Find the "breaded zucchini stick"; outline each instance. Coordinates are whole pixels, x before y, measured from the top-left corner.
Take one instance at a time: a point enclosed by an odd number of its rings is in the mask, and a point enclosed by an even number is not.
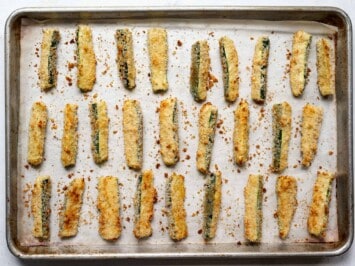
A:
[[[131,31],[128,29],[120,29],[116,31],[117,53],[117,64],[119,71],[120,78],[125,88],[131,90],[136,87],[135,78],[136,80],[136,72],[134,60],[133,44]]]
[[[292,92],[295,97],[300,96],[303,92],[307,82],[308,72],[308,58],[310,47],[312,36],[304,31],[298,31],[293,35],[293,40],[292,53],[290,63],[290,83]]]
[[[314,158],[317,151],[318,141],[320,133],[321,126],[323,118],[323,108],[315,106],[310,104],[306,104],[303,109],[302,117],[301,142],[302,165],[306,167],[310,166]]]
[[[216,171],[216,173],[209,173],[207,176],[207,181],[205,185],[204,211],[203,232],[203,237],[206,241],[214,238],[216,233],[218,220],[220,211],[222,194],[221,193],[222,180],[220,171]]]
[[[77,130],[78,126],[78,118],[77,114],[78,104],[66,104],[64,111],[64,126],[63,130],[62,143],[61,160],[64,167],[75,166],[78,147],[78,134]]]
[[[168,98],[160,102],[159,116],[160,130],[160,142],[161,152],[162,158],[166,166],[170,166],[174,165],[178,162],[179,158],[179,146],[178,123],[178,109],[177,100],[174,96],[174,98]]]
[[[244,231],[245,237],[248,241],[253,242],[260,242],[262,235],[262,204],[263,182],[263,175],[249,175],[248,181],[246,186],[244,189],[245,206],[244,225]]]
[[[59,236],[62,237],[71,237],[76,235],[78,231],[79,222],[80,218],[80,214],[83,200],[83,196],[85,185],[84,178],[77,178],[72,181],[67,189],[65,194],[64,209],[62,213],[60,221],[60,225]]]
[[[273,147],[272,152],[273,156],[272,163],[272,170],[275,172],[280,172],[284,170],[288,165],[288,150],[291,134],[292,111],[291,106],[286,102],[282,102],[284,103],[274,104],[272,109],[273,121]]]
[[[29,126],[28,154],[28,163],[34,166],[38,166],[42,163],[43,159],[45,144],[45,140],[47,121],[47,109],[46,105],[42,102],[36,102],[32,105],[31,116]]]
[[[200,108],[198,127],[199,125],[199,139],[197,152],[196,154],[197,168],[201,173],[206,174],[208,173],[211,160],[212,148],[213,148],[218,112],[217,108],[209,102],[207,102]]]
[[[133,100],[125,100],[123,107],[123,127],[124,141],[125,155],[127,164],[131,169],[138,170],[142,169],[143,157],[143,117],[141,107],[139,101]]]
[[[322,39],[318,40],[316,45],[317,55],[317,67],[318,77],[317,81],[320,93],[324,96],[334,95],[335,91],[335,75],[334,70],[335,72],[334,66],[331,59],[333,51],[329,43],[326,39],[322,38]]]
[[[159,28],[153,28],[148,30],[148,46],[150,62],[151,76],[150,76],[152,87],[154,93],[159,92],[164,92],[168,90],[167,70],[168,64],[168,50],[167,33],[165,29]]]
[[[295,178],[290,176],[279,176],[277,180],[276,188],[277,200],[277,215],[278,219],[279,235],[281,239],[285,239],[288,235],[290,230],[292,220],[297,207],[297,182]]]
[[[96,79],[96,59],[94,51],[92,36],[92,31],[90,27],[86,25],[78,25],[76,34],[77,50],[77,66],[78,70],[77,79],[77,85],[79,89],[83,92],[87,92],[92,90]]]
[[[94,161],[98,164],[108,160],[108,132],[109,120],[107,114],[107,107],[105,101],[98,101],[100,102],[91,103],[89,106],[90,112],[91,126],[92,132],[91,137],[92,135],[92,141],[91,145]]]
[[[49,28],[43,30],[43,34],[41,46],[41,52],[39,72],[39,76],[40,86],[41,90],[45,91],[56,86],[57,80],[57,46],[60,40],[60,34],[58,30],[53,29]]]
[[[234,128],[233,139],[233,143],[234,147],[233,152],[234,156],[234,160],[240,167],[248,160],[249,150],[249,107],[248,102],[242,99],[239,104],[235,112],[234,117],[235,124]]]
[[[210,77],[209,76],[210,65],[209,46],[207,40],[198,41],[192,45],[191,55],[192,61],[191,59],[190,80],[190,90],[193,97],[195,101],[200,102],[205,101],[207,96],[207,91],[209,88]]]
[[[255,102],[260,103],[264,103],[266,98],[267,86],[267,72],[269,55],[270,43],[268,36],[263,36],[258,39],[256,44],[254,53],[252,69],[251,82],[251,97]]]
[[[187,225],[186,220],[186,211],[184,205],[185,197],[185,193],[184,176],[173,173],[167,181],[166,192],[166,207],[168,211],[169,234],[171,239],[175,241],[179,241],[187,237],[188,233]]]
[[[105,177],[99,177],[98,188],[97,208],[99,212],[99,233],[102,238],[106,240],[115,240],[119,238],[121,234],[120,208],[120,198],[118,177],[107,176]]]
[[[223,36],[219,41],[219,45],[220,55],[223,73],[224,93],[225,99],[229,102],[234,102],[238,98],[239,94],[239,74],[238,67],[239,63],[238,58],[238,54],[233,42],[229,37]]]
[[[319,237],[324,237],[328,222],[329,209],[329,205],[331,198],[332,183],[335,177],[334,173],[326,172],[317,172],[317,179],[314,186],[313,191],[312,203],[311,203],[309,215],[308,220],[308,232],[312,235]]]
[[[38,238],[41,240],[45,240],[49,239],[50,235],[50,216],[51,210],[50,206],[51,190],[51,181],[49,176],[40,176],[36,178],[36,180],[32,192],[31,208],[31,212],[33,217],[33,228],[32,232],[34,237]]]
[[[138,177],[137,188],[134,200],[135,215],[134,228],[133,233],[137,239],[143,238],[151,236],[153,231],[151,226],[151,222],[153,218],[154,212],[154,204],[157,199],[157,192],[154,186],[154,176],[152,170],[145,171]]]

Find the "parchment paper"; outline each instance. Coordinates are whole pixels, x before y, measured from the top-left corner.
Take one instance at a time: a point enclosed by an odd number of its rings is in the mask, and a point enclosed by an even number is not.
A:
[[[98,213],[96,207],[98,177],[108,175],[117,176],[121,184],[121,214],[123,229],[121,237],[117,242],[121,245],[138,244],[132,232],[134,215],[133,201],[138,173],[127,168],[124,158],[122,124],[122,107],[124,99],[132,98],[140,101],[144,117],[144,169],[153,169],[158,197],[152,224],[153,236],[143,241],[153,244],[166,244],[171,243],[167,230],[167,219],[164,213],[166,176],[175,171],[185,176],[187,219],[189,234],[184,243],[204,243],[201,234],[203,213],[202,204],[204,195],[203,186],[206,180],[196,171],[195,160],[198,137],[197,123],[199,110],[202,105],[194,102],[189,91],[190,61],[190,46],[197,40],[207,39],[210,45],[211,71],[219,80],[208,93],[207,100],[218,106],[221,127],[217,128],[211,166],[213,170],[218,167],[223,174],[222,205],[217,233],[211,243],[245,243],[243,222],[244,208],[243,191],[249,174],[258,173],[264,175],[263,226],[262,243],[301,242],[319,242],[307,233],[307,218],[317,171],[321,169],[336,172],[337,143],[336,98],[324,99],[320,96],[316,82],[316,41],[321,37],[330,38],[333,47],[335,42],[331,38],[337,29],[318,23],[221,20],[118,20],[92,22],[87,23],[92,27],[95,53],[97,58],[97,80],[92,92],[84,94],[76,87],[75,42],[76,22],[52,21],[38,22],[24,19],[21,32],[20,111],[18,168],[20,175],[18,179],[18,239],[22,245],[90,245],[95,246],[116,245],[102,240],[98,233]],[[278,175],[270,172],[272,141],[271,111],[272,105],[286,100],[292,105],[292,135],[289,152],[289,168],[281,174],[295,176],[298,182],[298,207],[293,220],[289,238],[283,241],[278,238],[277,220],[274,216],[276,209],[275,183]],[[173,168],[165,168],[159,153],[159,129],[157,109],[160,101],[174,95],[179,101],[180,162]],[[147,30],[151,27],[163,27],[167,28],[169,48],[168,92],[164,94],[153,94],[149,78],[149,63],[147,47]],[[51,236],[49,242],[41,243],[32,236],[32,219],[30,215],[30,203],[31,189],[37,175],[50,175],[53,183],[51,206]],[[289,62],[288,54],[292,51],[292,34],[301,29],[313,34],[308,66],[310,70],[309,81],[301,98],[293,98],[289,84],[288,66]],[[78,236],[63,241],[58,237],[59,223],[59,213],[64,200],[64,188],[75,177],[85,177],[86,187]],[[300,164],[300,127],[302,108],[307,102],[324,107],[324,115],[317,155],[311,167],[304,170]],[[107,102],[110,121],[109,130],[109,161],[98,167],[93,161],[90,146],[90,124],[87,105],[94,99],[101,99]],[[58,46],[58,86],[48,92],[41,92],[38,85],[38,73],[42,28],[53,27],[60,30],[61,40]],[[28,129],[31,105],[40,99],[48,106],[49,118],[45,148],[45,161],[38,169],[27,165]],[[250,80],[252,60],[256,39],[262,35],[268,35],[271,43],[268,72],[268,85],[267,100],[264,107],[253,103],[250,97]],[[218,47],[218,39],[225,35],[233,39],[239,55],[240,95],[236,103],[228,104],[224,99],[221,66]],[[132,92],[125,89],[120,81],[116,64],[116,43],[114,37],[115,29],[129,27],[133,33],[134,50],[137,73],[137,86]],[[233,112],[242,97],[250,103],[250,159],[244,168],[237,167],[232,160]],[[76,166],[68,170],[63,167],[60,160],[63,119],[63,110],[66,103],[77,103],[79,119],[79,146]],[[328,229],[324,241],[338,241],[335,182],[330,206]]]

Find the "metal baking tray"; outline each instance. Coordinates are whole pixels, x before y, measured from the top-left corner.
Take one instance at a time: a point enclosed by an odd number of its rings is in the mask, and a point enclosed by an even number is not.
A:
[[[337,8],[325,7],[225,7],[221,8],[207,7],[128,8],[27,8],[14,11],[7,20],[5,32],[5,39],[6,121],[6,173],[7,195],[7,241],[10,251],[18,257],[28,259],[51,258],[199,258],[211,258],[272,257],[295,256],[332,256],[339,255],[347,251],[353,242],[353,180],[352,83],[352,37],[351,21],[345,12]],[[24,19],[40,21],[44,24],[59,20],[77,23],[84,21],[97,23],[121,20],[151,20],[180,21],[189,20],[214,22],[222,19],[252,21],[287,21],[318,22],[337,27],[338,31],[335,39],[336,71],[336,119],[337,123],[336,146],[336,172],[337,176],[336,189],[338,236],[338,241],[330,242],[292,242],[262,243],[258,245],[219,242],[211,244],[202,243],[198,244],[185,242],[164,244],[152,244],[144,241],[133,244],[125,245],[118,243],[106,245],[93,245],[89,243],[85,245],[22,245],[19,239],[18,213],[19,209],[19,189],[18,178],[20,174],[18,169],[19,153],[18,147],[21,123],[20,118],[20,78],[19,74],[21,53],[21,22]]]

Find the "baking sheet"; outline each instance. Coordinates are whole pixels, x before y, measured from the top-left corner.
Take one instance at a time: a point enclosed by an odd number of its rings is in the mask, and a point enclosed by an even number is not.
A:
[[[153,236],[143,241],[147,244],[167,244],[172,243],[168,235],[164,204],[164,197],[166,177],[174,171],[185,175],[187,220],[189,235],[183,243],[204,243],[200,233],[202,228],[203,176],[196,171],[195,160],[198,137],[197,123],[199,110],[202,105],[194,102],[189,91],[190,59],[190,47],[196,40],[207,39],[210,45],[211,71],[219,80],[208,93],[207,99],[219,108],[220,127],[217,128],[212,158],[211,169],[217,167],[221,170],[223,178],[221,212],[216,237],[210,243],[245,243],[243,225],[244,203],[243,191],[249,174],[260,173],[264,175],[263,228],[262,243],[301,242],[319,242],[307,234],[307,223],[308,211],[317,170],[336,171],[337,146],[336,99],[322,99],[317,88],[316,58],[315,43],[321,37],[332,37],[337,28],[314,22],[279,22],[223,20],[163,20],[89,21],[93,31],[94,47],[97,59],[97,81],[91,93],[82,94],[76,86],[75,52],[76,46],[74,41],[77,22],[49,21],[43,23],[22,19],[21,33],[20,106],[18,156],[18,198],[17,237],[20,244],[24,246],[46,245],[57,246],[69,245],[74,247],[88,244],[92,247],[116,245],[101,239],[98,233],[96,202],[96,184],[99,176],[109,175],[118,176],[120,183],[123,231],[117,245],[134,245],[141,242],[133,237],[133,200],[138,173],[127,168],[123,154],[122,107],[124,99],[131,98],[141,101],[144,118],[144,169],[153,169],[158,196],[153,223]],[[289,168],[281,174],[296,176],[298,183],[298,207],[293,221],[289,238],[283,241],[278,238],[277,220],[274,216],[276,209],[275,184],[277,175],[270,172],[272,138],[271,113],[272,104],[287,100],[291,104],[293,113],[292,132],[289,155]],[[173,168],[165,167],[160,157],[158,144],[159,130],[157,109],[160,101],[170,96],[176,96],[179,101],[180,162]],[[153,95],[149,79],[149,63],[146,42],[148,28],[157,26],[167,28],[169,47],[168,93]],[[30,190],[37,175],[51,175],[53,183],[51,206],[51,237],[49,242],[40,242],[32,236],[32,220],[30,216]],[[300,28],[313,34],[309,58],[310,77],[302,98],[293,98],[289,85],[288,71],[289,55],[292,48],[292,34]],[[64,200],[64,188],[74,177],[85,177],[86,185],[79,232],[75,238],[61,240],[58,236],[59,213]],[[317,156],[309,169],[303,169],[300,164],[300,125],[302,109],[307,102],[321,106],[325,109]],[[109,161],[98,167],[93,161],[90,148],[90,123],[88,115],[88,104],[95,99],[101,99],[107,102],[110,120]],[[42,30],[46,26],[60,29],[61,39],[58,49],[58,87],[46,93],[40,91],[37,78]],[[38,168],[32,168],[26,162],[30,110],[33,103],[39,99],[47,104],[49,115],[44,163]],[[226,103],[223,96],[222,72],[218,48],[218,39],[226,34],[234,40],[239,55],[240,93],[238,101],[233,104]],[[254,46],[258,37],[265,34],[269,36],[271,45],[269,59],[267,100],[264,106],[254,104],[250,98],[250,77]],[[124,89],[119,79],[116,64],[116,45],[114,37],[115,29],[126,27],[132,29],[137,73],[137,87],[131,92]],[[241,98],[247,99],[250,105],[250,159],[244,168],[237,167],[232,161],[233,112]],[[62,167],[60,160],[63,112],[65,104],[76,102],[79,106],[79,146],[76,166],[67,170]],[[334,242],[338,240],[336,201],[336,189],[333,190],[325,242]]]

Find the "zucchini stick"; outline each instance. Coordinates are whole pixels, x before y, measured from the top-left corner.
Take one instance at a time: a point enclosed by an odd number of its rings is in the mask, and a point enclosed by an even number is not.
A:
[[[78,126],[78,118],[77,114],[78,104],[66,104],[64,111],[64,126],[63,130],[62,143],[61,160],[64,167],[67,167],[75,165],[76,161],[78,146],[78,134],[77,130]]]
[[[335,91],[335,73],[334,65],[332,62],[332,57],[333,51],[329,43],[326,39],[322,38],[323,39],[318,40],[316,45],[317,55],[317,69],[318,77],[317,81],[320,93],[324,96],[334,95]]]
[[[241,100],[235,112],[234,116],[235,124],[233,136],[234,150],[233,148],[234,160],[240,167],[248,160],[249,150],[249,105],[245,100]]]

